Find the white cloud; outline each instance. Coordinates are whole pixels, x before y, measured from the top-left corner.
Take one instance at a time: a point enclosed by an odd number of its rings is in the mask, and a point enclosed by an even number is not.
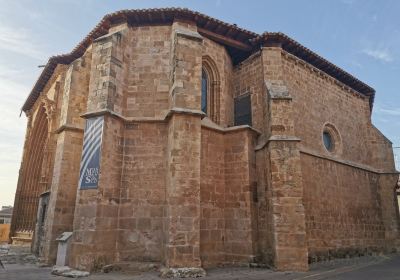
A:
[[[389,109],[381,108],[380,107],[379,112],[389,115],[396,116],[400,116],[400,108],[393,109]]]
[[[400,116],[400,107],[394,107],[387,104],[381,105],[383,104],[377,104],[374,108],[375,112],[380,115],[380,119],[382,118],[388,120],[392,118],[392,117],[396,117]]]
[[[0,23],[0,50],[5,51],[16,53],[25,56],[39,60],[42,60],[48,56],[43,52],[37,44],[35,44],[29,34],[28,30],[21,28],[13,28]]]
[[[377,60],[379,60],[385,62],[391,62],[394,60],[392,55],[391,54],[388,50],[389,49],[364,49],[362,52],[367,55]]]

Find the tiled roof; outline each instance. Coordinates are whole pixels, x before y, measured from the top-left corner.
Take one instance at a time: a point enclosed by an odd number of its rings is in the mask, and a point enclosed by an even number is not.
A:
[[[195,22],[200,33],[205,36],[225,44],[233,59],[237,63],[258,49],[262,44],[270,42],[279,43],[283,49],[302,59],[337,79],[344,84],[365,95],[370,96],[371,109],[375,90],[367,85],[297,42],[284,34],[267,32],[260,35],[250,31],[241,28],[233,24],[226,23],[219,20],[197,12],[186,9],[176,8],[164,8],[160,9],[146,9],[124,10],[106,15],[84,39],[69,53],[50,57],[47,63],[24,104],[22,108],[23,111],[30,110],[53,73],[58,64],[69,64],[76,59],[82,56],[86,50],[95,39],[108,33],[110,27],[119,23],[126,22],[130,25],[165,24],[171,23],[176,19],[180,19]]]

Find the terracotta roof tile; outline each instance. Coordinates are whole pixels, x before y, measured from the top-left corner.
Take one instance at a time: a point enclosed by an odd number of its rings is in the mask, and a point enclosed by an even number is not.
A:
[[[176,19],[185,19],[195,22],[197,26],[204,29],[240,42],[248,46],[253,51],[258,50],[261,45],[269,41],[274,40],[281,44],[283,49],[290,52],[330,75],[346,85],[365,95],[370,96],[371,108],[375,91],[370,87],[357,79],[351,75],[282,33],[277,33],[267,32],[260,35],[236,26],[188,9],[176,8],[162,8],[158,9],[145,9],[123,10],[105,15],[103,18],[87,36],[68,54],[58,55],[50,57],[47,63],[26,100],[22,108],[23,111],[30,110],[53,73],[58,64],[69,64],[76,59],[82,56],[86,50],[95,39],[108,33],[109,28],[114,24],[126,21],[132,25],[137,25],[153,23],[171,23]]]

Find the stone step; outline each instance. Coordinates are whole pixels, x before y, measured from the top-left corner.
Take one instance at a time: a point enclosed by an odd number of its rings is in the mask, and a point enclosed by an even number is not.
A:
[[[31,244],[32,240],[32,238],[16,237],[11,237],[12,241],[12,244],[15,245],[22,245],[22,246]]]
[[[14,245],[29,245],[31,244],[33,235],[33,231],[16,231],[15,234],[15,236],[11,237],[13,246]]]

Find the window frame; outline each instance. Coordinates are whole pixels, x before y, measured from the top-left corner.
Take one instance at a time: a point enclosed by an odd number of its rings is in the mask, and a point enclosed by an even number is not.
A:
[[[342,146],[342,139],[340,134],[336,127],[336,126],[331,123],[326,122],[323,126],[321,136],[321,143],[323,147],[326,152],[332,155],[341,155],[343,147]],[[330,150],[325,144],[325,139],[324,135],[326,134],[330,136],[330,139],[331,145]]]
[[[210,56],[206,55],[207,56],[203,56],[202,63],[202,77],[203,75],[203,70],[206,74],[208,79],[207,84],[207,108],[205,113],[209,119],[218,124],[220,124],[220,77],[218,69],[214,61]],[[201,87],[201,97],[203,96]]]
[[[250,91],[245,93],[238,96],[234,97],[234,126],[245,125],[253,126],[252,125],[252,110],[251,95]],[[236,103],[246,99],[248,99],[248,105],[249,105],[247,113],[248,117],[248,122],[239,122],[237,118],[237,106],[240,104]]]

